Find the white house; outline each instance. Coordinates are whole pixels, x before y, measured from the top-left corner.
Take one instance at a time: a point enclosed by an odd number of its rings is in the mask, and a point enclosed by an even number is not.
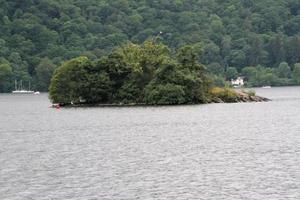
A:
[[[244,86],[244,77],[237,77],[237,79],[236,80],[232,79],[231,82],[233,86]]]

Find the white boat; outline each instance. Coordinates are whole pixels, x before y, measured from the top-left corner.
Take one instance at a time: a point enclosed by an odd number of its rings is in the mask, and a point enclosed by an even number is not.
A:
[[[34,91],[31,91],[30,88],[30,83],[29,81],[29,86],[28,90],[23,89],[22,81],[20,81],[19,87],[17,81],[15,81],[15,90],[11,92],[14,94],[34,94]]]
[[[34,94],[34,91],[24,90],[16,90],[11,92],[14,94]]]
[[[36,95],[39,95],[40,93],[41,92],[37,91],[33,93]]]
[[[271,89],[273,87],[269,86],[264,86],[261,88],[266,89]]]

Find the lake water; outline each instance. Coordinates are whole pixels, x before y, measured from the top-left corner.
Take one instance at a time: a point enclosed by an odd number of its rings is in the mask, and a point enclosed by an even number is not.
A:
[[[258,94],[272,99],[272,102],[260,103],[218,104],[188,106],[160,107],[102,108],[76,108],[51,109],[47,95],[0,95],[0,200],[19,200],[36,199],[41,200],[84,199],[131,199],[136,200],[159,199],[178,199],[229,200],[233,199],[270,200],[300,200],[300,87],[288,87],[286,88],[257,89]]]

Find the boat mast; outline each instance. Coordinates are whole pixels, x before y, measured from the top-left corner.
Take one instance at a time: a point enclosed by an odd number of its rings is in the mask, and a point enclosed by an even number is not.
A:
[[[15,80],[15,91],[17,91],[17,80]]]

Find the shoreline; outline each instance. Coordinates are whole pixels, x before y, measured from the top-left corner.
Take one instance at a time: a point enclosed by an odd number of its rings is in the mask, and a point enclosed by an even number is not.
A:
[[[184,104],[149,104],[143,103],[119,104],[115,103],[114,105],[113,103],[109,104],[95,103],[96,104],[89,103],[71,104],[52,104],[52,108],[64,107],[65,108],[81,108],[88,107],[86,108],[93,107],[104,107],[102,108],[109,107],[138,107],[148,107],[177,106],[178,106],[201,105],[219,103],[217,104],[224,103],[224,104],[231,103],[250,103],[269,102],[273,100],[263,97],[256,95],[250,95],[244,92],[236,91],[236,98],[230,101],[227,101],[223,100],[219,97],[217,97],[206,103]]]

